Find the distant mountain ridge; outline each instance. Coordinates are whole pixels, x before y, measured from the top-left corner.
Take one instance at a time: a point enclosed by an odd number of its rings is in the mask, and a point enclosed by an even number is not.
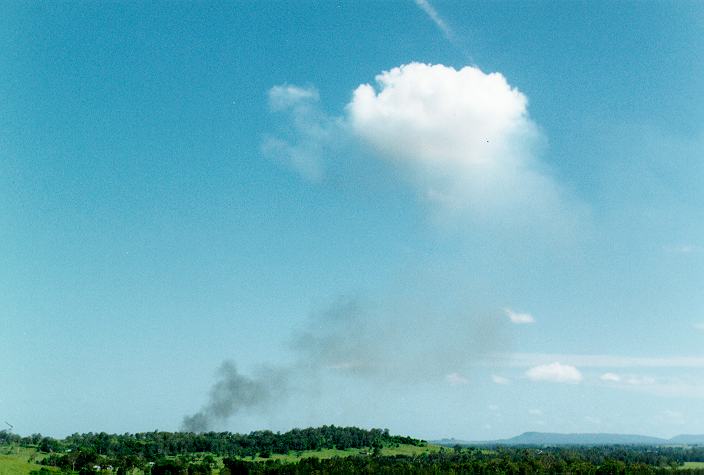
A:
[[[668,440],[672,443],[693,445],[704,444],[704,435],[692,434],[682,434],[674,437]]]
[[[633,434],[593,433],[560,433],[526,432],[512,438],[486,441],[477,441],[473,442],[454,439],[443,439],[430,442],[440,445],[447,446],[459,445],[463,446],[480,445],[518,445],[541,446],[578,445],[704,445],[704,434],[686,434],[678,435],[669,439]]]

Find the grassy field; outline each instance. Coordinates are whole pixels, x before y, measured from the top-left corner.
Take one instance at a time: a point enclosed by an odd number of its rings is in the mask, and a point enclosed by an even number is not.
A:
[[[5,446],[0,448],[0,475],[27,475],[33,470],[39,470],[43,466],[33,463],[42,458],[42,454],[38,454],[36,449],[24,447],[11,447]]]
[[[0,447],[0,475],[28,475],[33,470],[39,470],[42,466],[34,463],[42,458],[45,454],[38,453],[36,449],[23,447],[6,447]],[[324,459],[336,457],[345,457],[355,455],[366,455],[371,453],[371,449],[349,449],[345,450],[329,449],[323,449],[318,451],[309,451],[291,452],[287,454],[272,454],[268,460],[279,460],[289,462],[295,462],[304,458],[313,457]],[[383,455],[418,455],[424,453],[436,452],[440,450],[441,446],[431,445],[424,447],[402,444],[396,447],[385,447],[381,450]],[[215,457],[220,467],[223,467],[222,458]],[[255,461],[262,461],[267,459],[256,457]],[[59,471],[51,467],[46,467],[53,471]],[[218,474],[220,470],[214,470],[214,475]]]
[[[704,469],[704,462],[684,462],[684,466],[680,468],[685,469]]]
[[[349,449],[345,450],[331,449],[324,449],[317,451],[311,451],[289,452],[289,454],[272,454],[268,460],[278,460],[290,462],[298,461],[303,458],[312,457],[327,459],[335,457],[344,457],[354,455],[364,455],[371,454],[371,449]],[[411,445],[402,444],[396,447],[384,447],[381,454],[390,456],[397,455],[418,455],[424,453],[433,453],[439,451],[441,447],[434,445],[430,445],[423,447],[419,447]],[[263,461],[268,459],[257,457],[254,461]]]

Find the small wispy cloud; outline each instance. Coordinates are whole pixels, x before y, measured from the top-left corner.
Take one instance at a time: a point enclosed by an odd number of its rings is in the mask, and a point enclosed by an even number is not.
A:
[[[629,375],[623,380],[625,384],[632,385],[651,385],[656,383],[655,378],[648,376],[633,375]]]
[[[491,377],[492,381],[496,384],[502,385],[506,385],[510,384],[510,379],[499,375],[492,375]]]
[[[512,323],[517,324],[530,324],[535,323],[535,319],[531,314],[527,313],[522,313],[516,312],[509,308],[505,308],[504,311],[505,315],[509,318]]]
[[[621,380],[621,376],[615,373],[608,372],[603,374],[600,377],[601,380],[607,382],[620,382]]]
[[[655,395],[662,397],[688,397],[700,399],[704,396],[704,386],[699,378],[690,377],[654,377],[649,375],[635,374],[621,374],[610,372],[602,374],[599,378],[602,383],[611,388],[622,390],[637,391]]]
[[[527,412],[531,415],[536,416],[541,416],[543,415],[543,411],[540,409],[531,409]]]
[[[454,33],[447,23],[439,14],[436,9],[432,6],[428,0],[415,0],[416,5],[423,11],[427,14],[427,15],[435,24],[442,32],[446,39],[451,42],[455,42],[455,37]]]
[[[317,89],[310,87],[301,87],[294,85],[284,85],[273,86],[268,92],[269,106],[274,111],[281,111],[305,103],[314,102],[318,102],[320,98]]]
[[[701,323],[696,323],[693,325],[695,329],[702,331],[704,331],[704,322],[699,322]]]
[[[607,372],[600,376],[600,380],[610,383],[617,383],[625,385],[637,386],[646,385],[651,385],[656,383],[655,378],[649,376],[635,375],[631,374],[623,375],[611,372]]]
[[[581,382],[583,377],[580,371],[575,367],[570,365],[562,364],[558,362],[554,362],[549,364],[541,365],[533,367],[527,370],[525,374],[527,378],[533,381],[540,382],[569,383],[575,384]]]
[[[459,373],[453,372],[454,373],[447,374],[445,378],[446,382],[452,386],[465,385],[469,383],[468,379]]]
[[[323,157],[325,148],[336,134],[335,122],[319,110],[319,94],[316,88],[284,84],[272,87],[268,92],[269,107],[272,112],[288,115],[290,120],[287,137],[269,135],[264,138],[261,147],[263,154],[280,160],[290,166],[303,177],[309,181],[316,182],[322,180],[324,174]]]
[[[699,253],[703,251],[704,247],[692,244],[678,244],[674,245],[664,246],[664,251],[668,253],[675,254],[690,254]]]

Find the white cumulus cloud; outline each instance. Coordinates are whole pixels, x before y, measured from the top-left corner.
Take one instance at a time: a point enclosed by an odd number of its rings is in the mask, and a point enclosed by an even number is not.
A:
[[[576,224],[584,215],[578,204],[569,200],[538,158],[537,151],[544,141],[538,126],[529,118],[527,97],[498,72],[487,73],[476,67],[468,66],[459,69],[443,65],[412,62],[377,74],[374,84],[364,83],[355,88],[343,115],[331,116],[321,110],[319,92],[314,88],[280,84],[268,90],[269,105],[272,112],[288,116],[288,123],[277,133],[267,135],[262,144],[263,153],[285,162],[310,181],[321,181],[330,162],[340,155],[340,146],[362,146],[374,157],[391,163],[403,179],[414,186],[421,201],[428,203],[438,216],[449,223],[455,220],[508,228],[527,227],[549,233],[554,238],[565,231],[572,233]],[[418,2],[427,13],[428,2]]]
[[[528,115],[526,96],[508,83],[501,73],[486,73],[478,68],[467,66],[458,70],[449,66],[411,63],[380,73],[376,78],[376,87],[370,84],[360,85],[354,92],[352,100],[347,107],[348,121],[354,133],[382,157],[392,161],[419,187],[422,196],[452,211],[469,210],[477,217],[494,217],[505,212],[525,219],[550,218],[559,208],[559,192],[555,183],[542,171],[534,152],[536,143],[540,141],[540,132]]]
[[[574,366],[562,364],[558,362],[552,362],[554,363],[536,366],[529,369],[525,373],[528,378],[533,381],[541,381],[561,383],[579,383],[583,378],[581,372]]]
[[[531,314],[527,313],[523,313],[515,312],[509,308],[505,308],[504,311],[505,315],[509,318],[512,323],[517,324],[530,324],[535,322],[534,318]]]

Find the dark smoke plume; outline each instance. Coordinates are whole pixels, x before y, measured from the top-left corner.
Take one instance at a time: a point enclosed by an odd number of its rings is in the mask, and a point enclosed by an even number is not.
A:
[[[281,396],[285,388],[285,380],[283,372],[274,370],[263,371],[255,377],[249,377],[239,373],[234,363],[230,361],[224,361],[218,371],[218,379],[211,389],[208,403],[198,412],[190,416],[184,417],[181,428],[185,431],[192,432],[204,432],[212,430],[214,426],[225,421],[242,410],[249,410],[264,406],[276,398]]]
[[[305,327],[291,336],[291,348],[295,359],[291,366],[281,366],[260,371],[253,376],[241,375],[232,362],[226,361],[219,370],[217,381],[211,389],[209,401],[200,411],[183,419],[182,430],[197,432],[207,431],[222,425],[232,416],[238,413],[260,410],[272,405],[279,406],[290,393],[305,397],[318,390],[326,377],[340,377],[367,381],[378,387],[394,384],[404,386],[421,383],[447,384],[448,374],[469,374],[472,365],[498,347],[505,348],[507,344],[500,331],[505,319],[488,312],[483,312],[475,307],[471,313],[462,310],[450,311],[425,306],[417,301],[387,303],[381,306],[362,304],[359,299],[341,298],[324,311],[312,314]]]

